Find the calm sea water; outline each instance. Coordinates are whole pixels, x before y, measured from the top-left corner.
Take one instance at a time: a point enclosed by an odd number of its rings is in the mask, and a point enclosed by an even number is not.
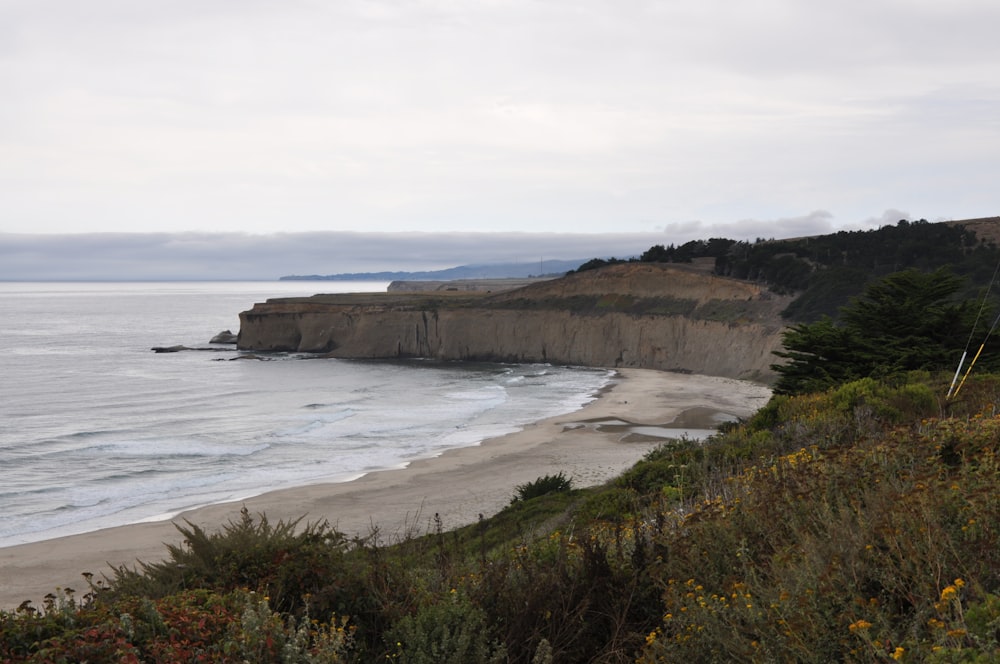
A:
[[[395,467],[515,430],[532,421],[576,409],[592,399],[610,377],[608,371],[543,365],[477,365],[423,361],[401,362],[346,361],[287,354],[264,361],[245,359],[231,345],[211,351],[154,354],[151,346],[209,347],[208,340],[222,329],[238,330],[238,313],[267,298],[328,292],[385,290],[386,283],[291,282],[213,283],[0,283],[0,547],[172,515],[195,506],[241,499],[273,489],[329,481],[348,481],[369,472]]]

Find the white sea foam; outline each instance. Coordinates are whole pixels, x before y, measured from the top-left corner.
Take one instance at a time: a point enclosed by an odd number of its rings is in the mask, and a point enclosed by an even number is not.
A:
[[[320,360],[289,354],[273,362],[229,361],[238,351],[153,354],[151,345],[204,346],[219,329],[238,329],[237,313],[269,297],[329,292],[336,283],[277,282],[265,284],[0,284],[0,332],[5,340],[4,379],[0,384],[0,469],[0,547],[137,521],[165,519],[196,506],[240,500],[272,489],[331,481],[348,481],[380,469],[404,467],[409,462],[516,430],[529,422],[580,408],[608,381],[608,372],[588,369],[416,361],[403,363]]]

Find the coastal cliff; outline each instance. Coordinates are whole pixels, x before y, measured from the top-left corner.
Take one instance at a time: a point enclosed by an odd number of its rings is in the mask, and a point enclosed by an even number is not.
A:
[[[780,346],[783,324],[778,313],[788,302],[754,284],[720,277],[674,265],[641,263],[620,265],[576,274],[499,293],[479,292],[372,293],[272,299],[240,314],[241,324],[238,345],[241,350],[311,352],[339,358],[425,358],[512,362],[544,362],[573,365],[646,368],[740,378],[768,382],[775,376],[769,367],[776,359],[771,352]]]

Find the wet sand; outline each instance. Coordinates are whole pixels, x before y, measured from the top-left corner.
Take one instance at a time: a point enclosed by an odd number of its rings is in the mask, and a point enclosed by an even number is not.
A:
[[[164,543],[180,543],[181,537],[172,523],[186,520],[212,531],[237,518],[243,505],[253,513],[264,512],[272,522],[305,516],[305,521],[327,521],[348,535],[369,535],[375,527],[382,542],[389,543],[406,535],[430,531],[436,513],[447,530],[499,512],[512,498],[514,486],[563,471],[579,488],[603,483],[623,472],[663,439],[658,436],[672,426],[693,429],[708,428],[722,420],[745,417],[765,404],[771,393],[766,386],[732,379],[624,368],[597,400],[575,412],[537,422],[515,433],[413,463],[403,469],[374,472],[352,482],[319,484],[266,493],[237,503],[213,505],[186,512],[169,521],[136,524],[0,549],[0,609],[12,609],[28,598],[38,606],[43,596],[57,588],[87,589],[82,573],[110,574],[110,566],[162,559],[166,553]]]

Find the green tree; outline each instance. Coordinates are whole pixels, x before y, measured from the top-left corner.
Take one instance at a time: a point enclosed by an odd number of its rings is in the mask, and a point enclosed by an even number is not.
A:
[[[670,262],[675,251],[673,244],[666,248],[662,243],[651,247],[642,254],[639,259],[642,262]]]
[[[784,363],[772,365],[772,369],[779,373],[779,379],[775,385],[775,392],[781,394],[800,394],[822,391],[834,385],[845,383],[863,376],[863,369],[855,356],[860,341],[852,330],[836,325],[831,318],[825,316],[815,323],[795,325],[787,329],[783,336],[784,351],[776,351],[775,355],[788,360]]]
[[[792,326],[783,336],[784,350],[774,353],[787,362],[771,366],[780,375],[774,391],[784,394],[799,394],[821,390],[858,378],[888,376],[911,370],[937,370],[954,367],[975,323],[976,314],[974,302],[957,300],[965,282],[943,267],[930,273],[911,269],[891,274],[868,287],[863,294],[841,309],[839,322],[825,316],[815,323]]]

